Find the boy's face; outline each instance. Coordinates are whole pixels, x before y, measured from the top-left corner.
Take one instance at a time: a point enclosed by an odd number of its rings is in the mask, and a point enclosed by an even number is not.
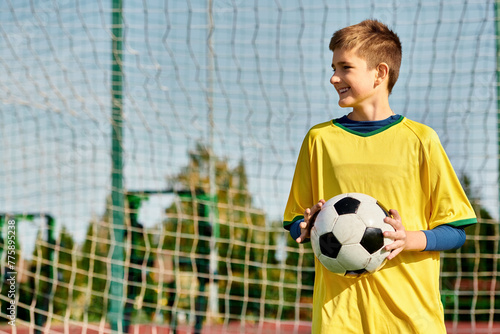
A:
[[[335,71],[330,80],[331,83],[335,88],[339,95],[339,101],[338,103],[340,107],[352,107],[354,111],[361,110],[370,106],[370,104],[373,106],[377,98],[375,81],[378,73],[377,68],[369,69],[366,61],[355,54],[355,50],[351,50],[335,49],[333,53],[332,64],[332,69]]]

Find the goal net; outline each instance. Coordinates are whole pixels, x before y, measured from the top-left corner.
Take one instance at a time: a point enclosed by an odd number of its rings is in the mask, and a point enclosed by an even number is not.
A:
[[[346,114],[337,105],[337,96],[329,82],[331,58],[328,43],[334,30],[373,17],[393,27],[403,42],[402,72],[390,98],[393,111],[435,128],[478,214],[479,223],[467,229],[467,243],[457,251],[442,253],[442,298],[449,333],[471,332],[479,327],[492,334],[500,318],[499,276],[497,71],[498,37],[495,0],[357,1],[127,0],[5,0],[0,2],[0,197],[2,293],[0,297],[0,334],[25,329],[37,333],[63,333],[79,329],[86,333],[171,331],[237,333],[310,332],[314,257],[309,244],[297,245],[280,225],[301,141],[310,126]]]

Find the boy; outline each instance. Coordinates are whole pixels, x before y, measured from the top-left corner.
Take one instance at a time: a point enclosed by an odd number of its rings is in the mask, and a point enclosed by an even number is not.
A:
[[[386,265],[376,273],[358,278],[348,278],[329,272],[316,258],[312,329],[313,333],[419,333],[432,334],[445,333],[444,314],[439,292],[440,250],[459,248],[465,241],[464,227],[476,222],[475,214],[434,131],[428,127],[395,114],[390,107],[388,97],[398,77],[402,51],[398,36],[383,24],[374,20],[366,20],[358,24],[339,30],[332,37],[329,47],[333,53],[332,66],[334,72],[330,81],[339,95],[339,107],[353,109],[347,116],[314,126],[305,137],[299,155],[284,218],[284,226],[298,243],[306,241],[313,222],[312,217],[329,198],[342,193],[357,192],[368,194],[392,209],[385,221],[395,228],[396,232],[386,232],[385,236],[395,241],[385,248],[391,252]]]

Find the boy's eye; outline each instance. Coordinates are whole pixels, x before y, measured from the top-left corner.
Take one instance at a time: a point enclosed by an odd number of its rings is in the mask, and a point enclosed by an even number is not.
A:
[[[352,68],[351,66],[345,65],[340,67],[344,70],[346,70]],[[335,72],[336,72],[336,68],[332,68],[332,71]]]

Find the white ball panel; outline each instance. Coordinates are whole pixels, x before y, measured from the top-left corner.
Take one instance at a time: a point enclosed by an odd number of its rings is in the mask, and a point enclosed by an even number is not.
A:
[[[369,262],[371,258],[370,254],[359,244],[354,244],[352,245],[345,245],[341,248],[339,253],[337,257],[338,262],[347,270],[358,270],[364,268]]]
[[[319,213],[314,224],[313,229],[315,229],[318,235],[320,236],[328,232],[331,232],[336,220],[338,216],[333,206],[331,205],[324,205],[322,209]]]
[[[333,233],[339,242],[345,245],[350,244],[359,243],[363,236],[365,230],[365,226],[362,220],[355,214],[346,214],[338,217],[337,221],[333,229]]]
[[[357,214],[364,222],[367,227],[380,227],[384,224],[387,224],[383,221],[386,216],[382,210],[376,203],[370,202],[362,202],[358,210]]]
[[[392,239],[388,238],[384,238],[384,247],[393,243],[395,241]]]
[[[337,259],[335,259],[322,255],[321,254],[318,258],[321,263],[330,271],[334,273],[341,274],[345,274],[346,270],[339,262]]]
[[[318,259],[321,254],[321,251],[319,243],[319,236],[315,228],[313,226],[313,228],[311,231],[311,245],[314,253]]]
[[[373,272],[377,271],[379,269],[384,265],[385,265],[386,259],[390,252],[386,251],[382,249],[381,251],[376,253],[372,255],[372,257],[370,261],[366,267],[366,270],[372,273]]]

